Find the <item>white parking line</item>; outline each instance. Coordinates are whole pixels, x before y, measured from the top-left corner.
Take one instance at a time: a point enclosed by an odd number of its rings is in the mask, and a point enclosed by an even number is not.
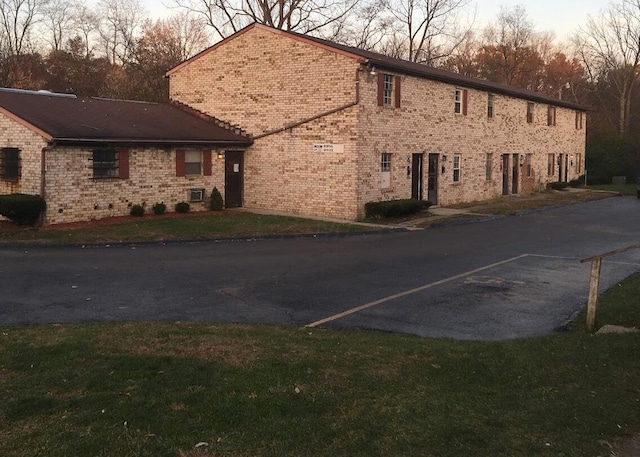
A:
[[[308,324],[306,327],[311,328],[333,321],[340,319],[347,316],[389,301],[412,294],[452,281],[504,264],[512,262],[529,256],[529,254],[523,254],[518,256],[511,258],[469,271],[458,275],[447,278],[425,285],[376,300],[331,316]]]

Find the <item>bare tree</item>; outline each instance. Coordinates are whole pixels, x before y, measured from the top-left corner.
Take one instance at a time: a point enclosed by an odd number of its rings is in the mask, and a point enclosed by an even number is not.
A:
[[[621,135],[629,134],[629,127],[634,87],[640,79],[640,0],[623,0],[619,3],[612,4],[597,17],[589,17],[586,26],[581,28],[574,38],[575,43],[590,79],[597,84],[604,84],[612,90],[618,104],[617,129]]]
[[[137,35],[142,24],[146,17],[143,9],[139,0],[99,0],[98,5],[98,10],[101,20],[99,31],[101,45],[107,57],[111,63],[123,63],[127,61],[132,51]]]
[[[307,34],[315,32],[321,34],[329,29],[331,25],[343,19],[349,15],[357,4],[359,0],[174,0],[176,6],[201,16],[206,20],[207,24],[213,28],[216,38],[223,39],[247,25],[254,22],[268,25],[275,28]]]
[[[0,12],[2,43],[5,47],[6,54],[10,56],[20,56],[31,44],[31,34],[35,25],[41,20],[41,14],[47,5],[47,0],[0,0]]]
[[[85,47],[84,52],[85,57],[89,57],[92,53],[94,37],[99,31],[99,21],[97,13],[91,10],[85,3],[81,2],[77,4],[74,19],[74,24],[75,32],[81,37]]]
[[[460,45],[471,25],[472,21],[464,26],[462,22],[464,13],[472,0],[392,0],[390,10],[400,25],[399,29],[406,48],[404,58],[411,61],[430,64],[436,64],[442,59],[448,57]]]
[[[51,0],[43,10],[43,25],[45,32],[44,39],[51,45],[51,50],[58,51],[62,48],[66,40],[74,31],[74,19],[76,15],[77,4],[69,0]]]
[[[393,16],[387,13],[388,9],[388,0],[375,0],[371,1],[361,0],[351,14],[332,24],[331,32],[325,37],[333,41],[366,50],[374,51],[379,49],[383,42],[389,38],[394,32]]]

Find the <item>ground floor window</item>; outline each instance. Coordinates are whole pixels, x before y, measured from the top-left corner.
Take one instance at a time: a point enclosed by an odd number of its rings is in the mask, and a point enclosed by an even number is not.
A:
[[[486,181],[491,181],[492,179],[492,153],[487,153],[486,156],[485,172],[486,174]]]
[[[16,180],[20,178],[20,149],[7,147],[0,150],[0,178],[8,180]]]
[[[119,177],[119,160],[117,151],[106,148],[92,150],[92,162],[93,178],[115,178]]]
[[[461,176],[461,157],[458,153],[453,156],[453,182],[455,183],[460,182]]]
[[[533,154],[531,153],[527,153],[525,158],[526,162],[526,176],[528,177],[532,177],[533,173],[532,166],[532,162]]]
[[[391,153],[385,153],[387,152],[381,154],[380,165],[380,187],[383,189],[390,187],[390,182],[391,160]]]
[[[548,155],[548,162],[547,175],[552,177],[555,173],[555,154],[551,153],[549,154]]]
[[[185,156],[185,175],[202,175],[202,151],[186,151]]]
[[[576,170],[578,174],[581,174],[582,172],[582,154],[576,154]]]

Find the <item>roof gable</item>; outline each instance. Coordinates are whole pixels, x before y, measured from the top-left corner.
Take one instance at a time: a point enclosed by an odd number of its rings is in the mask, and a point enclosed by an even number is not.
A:
[[[48,141],[71,143],[110,143],[197,144],[208,145],[225,144],[241,146],[251,144],[251,138],[239,129],[211,117],[198,116],[170,104],[154,103],[96,98],[78,98],[72,95],[54,94],[47,92],[37,92],[8,89],[0,89],[0,111],[4,114],[40,135]]]

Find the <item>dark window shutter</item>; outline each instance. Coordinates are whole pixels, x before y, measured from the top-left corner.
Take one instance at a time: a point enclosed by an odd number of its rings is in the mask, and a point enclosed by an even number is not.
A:
[[[465,117],[467,115],[467,111],[468,95],[468,90],[464,89],[462,95],[462,113]]]
[[[202,152],[203,158],[203,175],[206,176],[211,176],[212,174],[212,151],[210,150],[205,150]]]
[[[395,108],[400,108],[401,104],[401,77],[399,76],[395,76],[394,80],[395,90]]]
[[[118,151],[118,164],[119,162],[118,177],[121,179],[129,179],[130,175],[129,171],[130,167],[130,163],[129,159],[130,157],[129,150],[123,149]]]
[[[181,176],[185,176],[185,151],[183,150],[176,150],[176,176],[181,177]]]
[[[378,89],[378,98],[377,96],[378,102],[378,106],[383,106],[384,104],[384,76],[386,76],[382,73],[378,73],[378,85],[377,83]]]

